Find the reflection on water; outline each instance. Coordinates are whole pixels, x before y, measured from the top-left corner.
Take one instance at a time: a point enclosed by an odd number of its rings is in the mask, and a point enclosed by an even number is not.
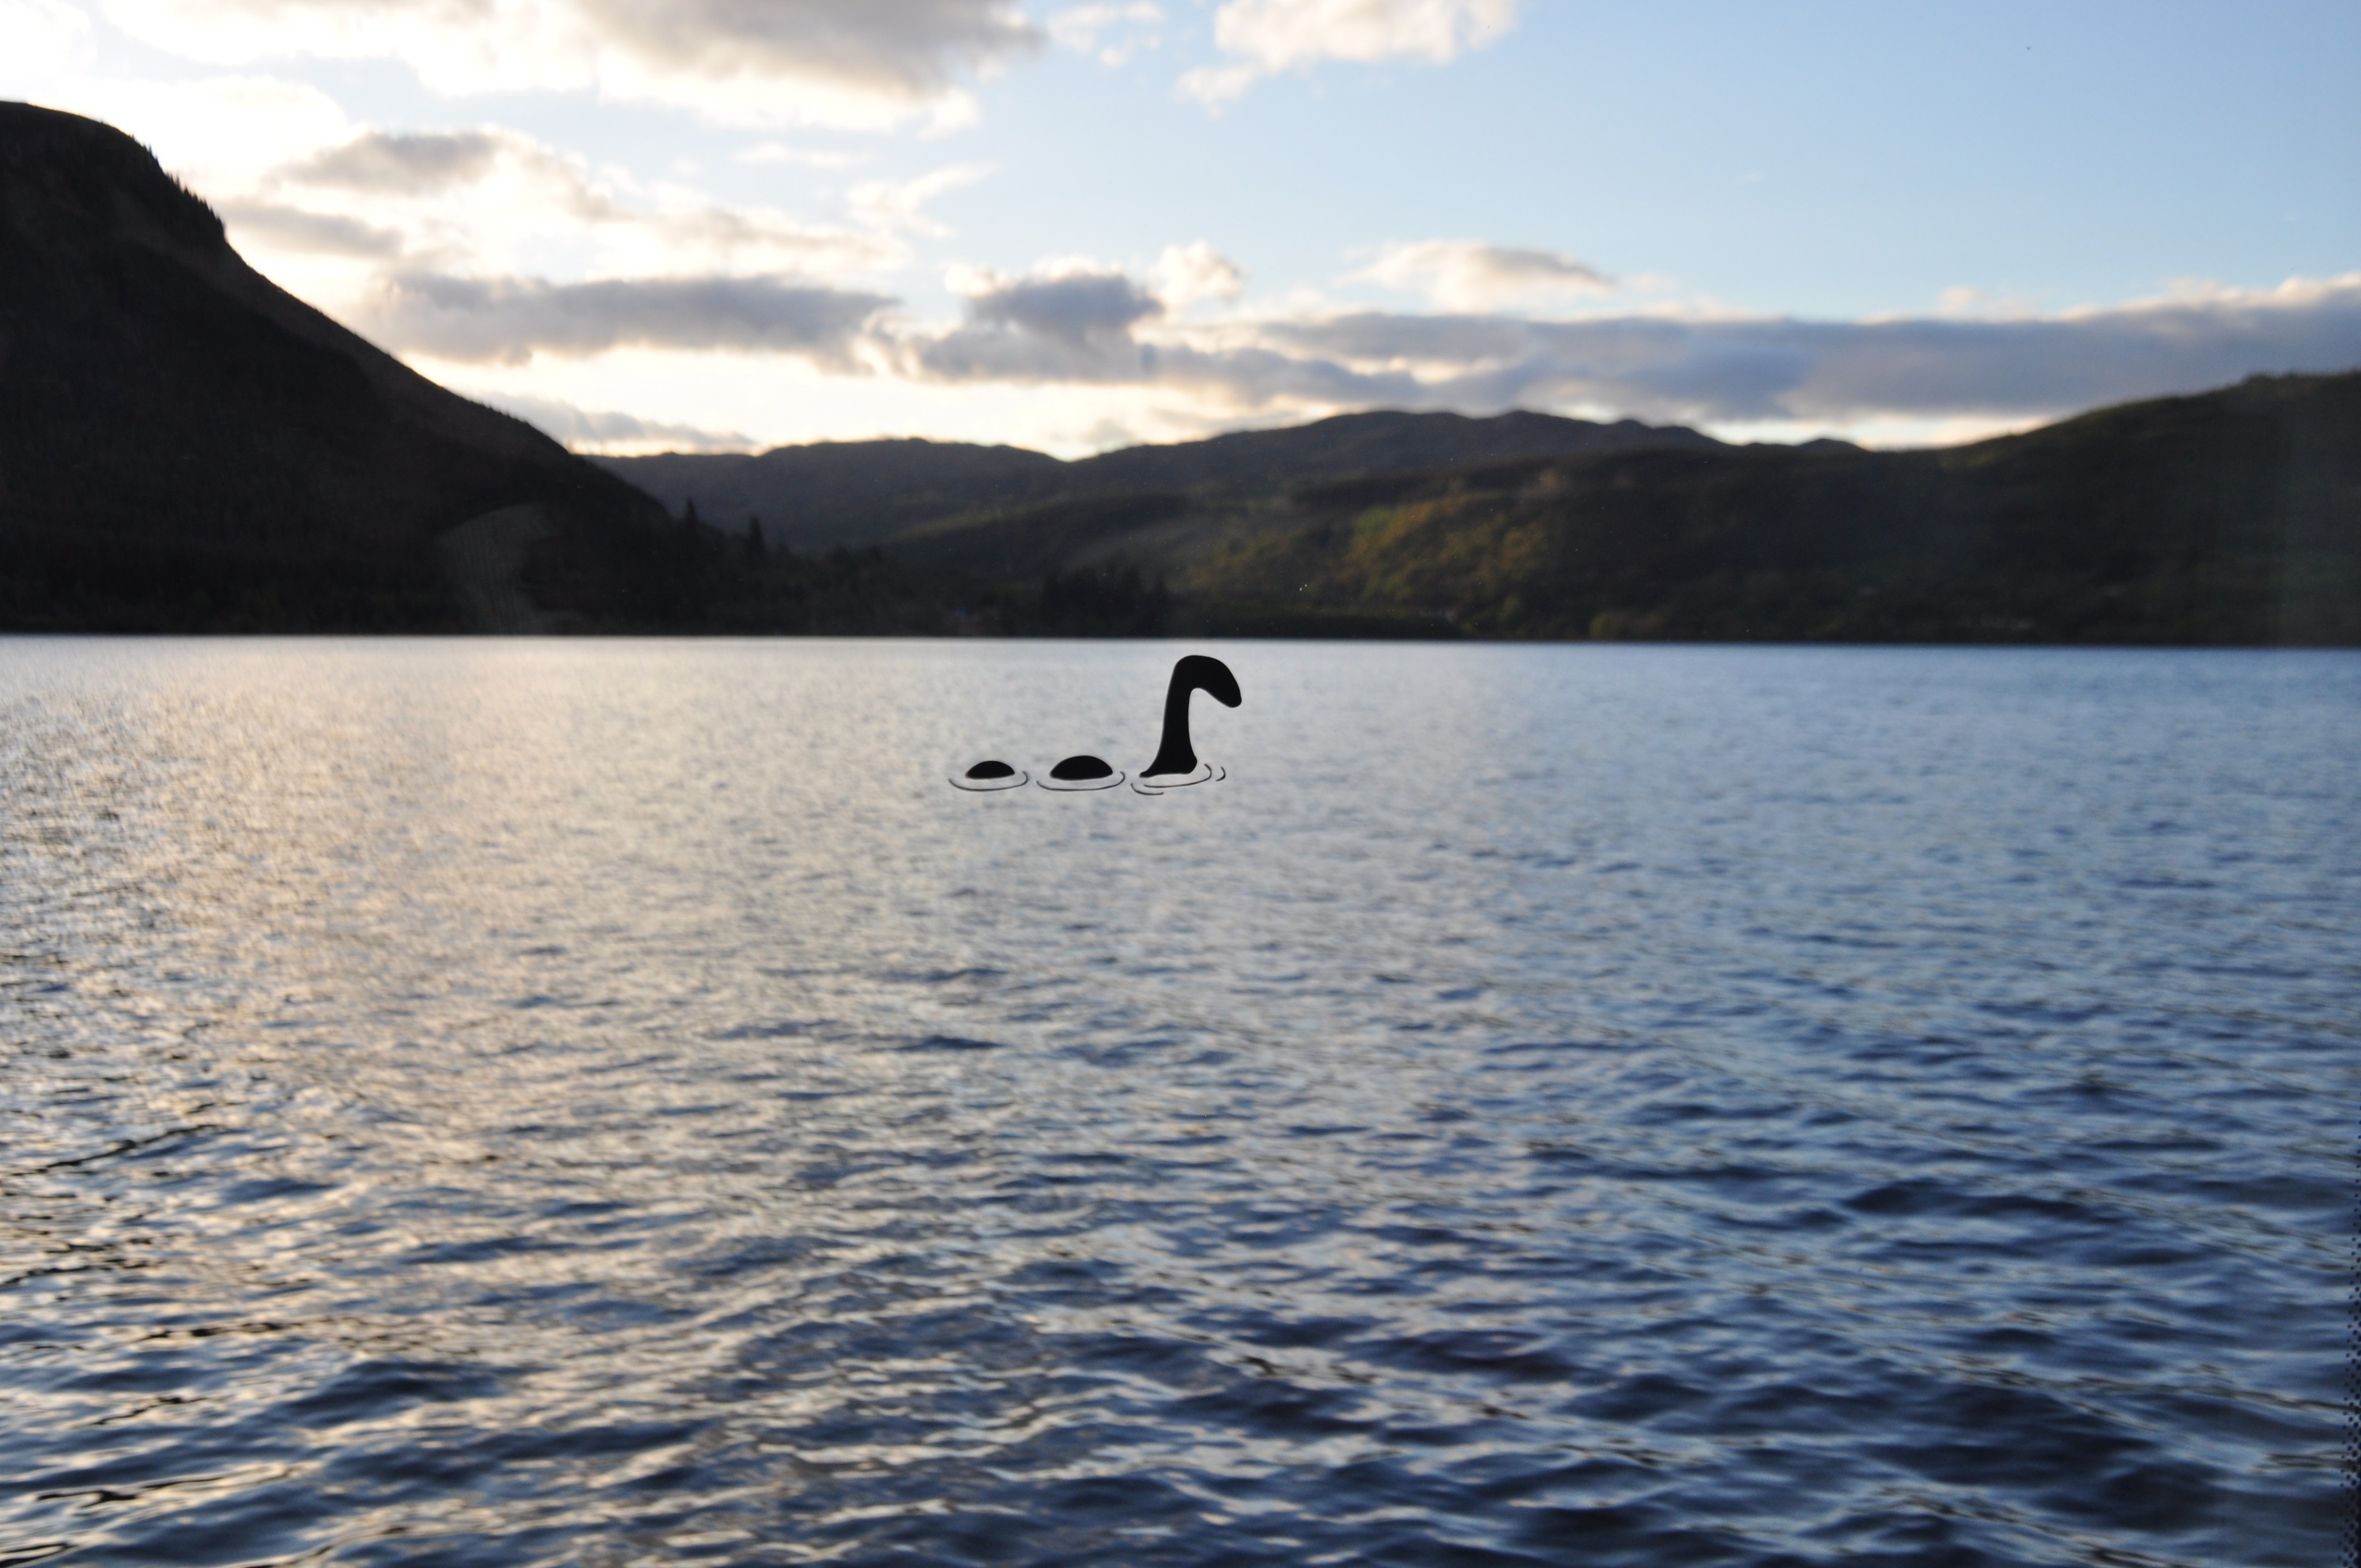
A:
[[[1036,735],[1127,756],[1170,645],[17,641],[1,643],[0,1563],[2319,1563],[2333,1552],[2361,924],[2361,661],[2346,655],[1227,645],[1251,701],[1219,717],[1224,785],[1104,808],[944,789],[945,765]]]

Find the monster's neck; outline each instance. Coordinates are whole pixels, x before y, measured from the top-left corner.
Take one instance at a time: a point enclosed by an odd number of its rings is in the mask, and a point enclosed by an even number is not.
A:
[[[1192,773],[1199,762],[1192,747],[1189,728],[1189,702],[1198,684],[1187,678],[1179,668],[1175,670],[1169,688],[1164,715],[1162,735],[1159,751],[1146,772],[1152,775]]]

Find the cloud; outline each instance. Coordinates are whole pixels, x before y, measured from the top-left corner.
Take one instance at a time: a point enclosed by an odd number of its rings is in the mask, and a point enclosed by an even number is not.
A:
[[[1156,297],[1170,309],[1178,311],[1202,299],[1234,300],[1243,291],[1245,280],[1241,268],[1200,240],[1186,246],[1169,246],[1163,251],[1152,273]]]
[[[232,243],[242,249],[256,244],[276,250],[364,258],[389,258],[400,255],[404,246],[399,234],[343,214],[318,213],[267,202],[231,200],[212,203],[227,226]]]
[[[1489,312],[1515,302],[1532,302],[1572,294],[1612,291],[1614,280],[1568,255],[1545,249],[1496,246],[1470,241],[1430,240],[1386,245],[1376,261],[1352,277],[1404,291],[1422,293],[1440,309],[1455,312]]]
[[[1901,319],[1866,322],[1633,317],[1550,323],[1463,317],[1409,318],[1369,313],[1269,327],[1266,339],[1293,352],[1367,373],[1412,371],[1430,407],[1581,406],[1701,422],[1782,420],[1843,422],[1902,416],[2047,416],[2110,402],[2204,389],[2259,371],[2332,371],[2361,366],[2361,273],[2342,278],[2017,320]]]
[[[946,167],[907,181],[868,181],[853,187],[846,197],[855,220],[886,231],[905,230],[932,236],[944,236],[953,232],[946,225],[924,214],[923,204],[942,193],[980,181],[996,171],[996,166],[986,164],[963,164]]]
[[[955,270],[947,282],[967,297],[966,323],[941,335],[906,334],[895,342],[906,371],[928,379],[965,381],[1060,382],[1125,382],[1152,379],[1154,353],[1131,336],[1135,324],[1163,313],[1162,302],[1129,275],[1083,261],[1068,261],[1017,279],[983,271]]]
[[[898,264],[904,247],[891,233],[808,225],[771,208],[717,205],[700,193],[662,186],[647,190],[622,170],[595,178],[586,165],[518,132],[492,126],[401,132],[366,130],[254,178],[249,192],[229,199],[339,210],[346,219],[400,234],[414,264],[447,272],[493,275],[525,270],[557,244],[572,250],[582,271],[616,275],[799,273],[824,276]],[[253,236],[266,248],[305,248],[284,228],[257,227]],[[911,206],[946,181],[939,175],[911,198]],[[302,192],[301,203],[282,202],[290,189]]]
[[[1114,276],[1020,281],[975,299],[971,310],[978,322],[1078,344],[1101,336],[1111,338],[1126,334],[1134,321],[1161,312],[1160,303],[1127,278]]]
[[[1041,36],[1008,0],[106,0],[107,16],[124,33],[168,51],[218,63],[310,57],[401,60],[432,91],[446,94],[541,90],[594,90],[605,98],[662,102],[727,121],[754,124],[811,123],[884,127],[925,112],[955,118],[970,110],[956,87],[961,77],[986,73],[1040,45]]]
[[[243,186],[256,169],[259,148],[271,160],[297,158],[351,137],[354,128],[342,108],[324,92],[311,84],[265,77],[241,76],[169,82],[123,77],[84,76],[54,84],[59,91],[41,101],[110,124],[154,148],[164,168],[203,190]]]
[[[2004,321],[1927,317],[1854,322],[1651,315],[1549,322],[1497,315],[1360,313],[1192,325],[1170,319],[1147,287],[1117,272],[1072,270],[1061,276],[988,280],[972,291],[968,322],[933,336],[905,333],[899,350],[909,373],[936,380],[1137,384],[1182,391],[1239,410],[1391,406],[1488,411],[1524,405],[1702,423],[2046,417],[2106,403],[2206,389],[2259,372],[2361,367],[2361,273],[2259,291],[2218,290],[2116,307]]]
[[[13,77],[35,81],[60,73],[85,60],[91,49],[91,28],[88,16],[81,8],[60,0],[0,0],[0,37],[8,40],[8,73]]]
[[[523,393],[472,389],[462,394],[524,420],[576,451],[664,450],[745,452],[756,445],[751,437],[738,432],[718,432],[689,424],[651,420],[617,411],[587,411],[565,400]]]
[[[840,371],[855,368],[850,352],[862,325],[894,302],[886,297],[766,277],[639,278],[562,283],[527,278],[473,279],[410,271],[384,279],[366,302],[356,326],[392,349],[460,362],[524,364],[540,352],[581,358],[626,346],[792,354]]]
[[[1162,41],[1158,34],[1099,47],[1101,34],[1155,25],[1165,20],[1163,10],[1150,0],[1134,0],[1128,4],[1089,4],[1074,6],[1049,16],[1046,30],[1058,43],[1083,53],[1095,55],[1104,65],[1122,66],[1139,47],[1153,49]]]
[[[861,160],[857,154],[796,148],[773,139],[748,148],[733,155],[733,161],[751,166],[792,165],[826,170],[847,169]]]
[[[506,148],[506,138],[486,131],[392,133],[369,132],[291,168],[288,177],[302,182],[373,193],[416,196],[434,194],[457,184],[472,183],[483,178]]]
[[[1146,288],[1120,271],[1075,268],[1031,277],[1007,279],[990,274],[967,275],[968,312],[972,322],[1071,343],[1126,334],[1134,323],[1162,313],[1162,303]]]
[[[1291,70],[1301,71],[1330,59],[1370,63],[1406,57],[1444,64],[1464,51],[1488,44],[1515,26],[1518,0],[1231,0],[1215,15],[1214,41],[1232,62],[1188,71],[1178,85],[1181,94],[1213,106],[1237,97],[1259,78]]]

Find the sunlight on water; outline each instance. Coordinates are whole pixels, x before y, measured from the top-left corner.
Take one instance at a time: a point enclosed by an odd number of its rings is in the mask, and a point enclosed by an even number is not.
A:
[[[2334,1542],[2352,1106],[2361,1101],[2361,660],[2346,654],[1223,645],[1245,700],[1194,708],[1194,747],[1219,788],[964,793],[946,784],[983,757],[1030,773],[1087,752],[1136,777],[1154,754],[1172,644],[15,641],[0,643],[0,990],[9,1019],[0,1145],[0,1563],[920,1562],[2318,1563]]]

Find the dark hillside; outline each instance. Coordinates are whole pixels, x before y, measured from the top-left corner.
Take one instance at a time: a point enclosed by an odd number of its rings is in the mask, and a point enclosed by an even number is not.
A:
[[[1197,510],[1185,493],[1154,492],[1074,497],[1048,502],[978,523],[965,519],[925,526],[894,536],[888,548],[901,559],[971,571],[1003,581],[1036,581],[1071,569],[1090,567],[1104,545],[1132,546],[1125,559],[1137,568],[1143,534]]]
[[[91,120],[21,104],[0,104],[0,627],[97,630],[389,630],[460,627],[470,603],[432,541],[466,520],[507,507],[533,506],[517,548],[534,615],[586,624],[659,624],[675,617],[682,586],[661,541],[666,521],[657,505],[526,425],[439,388],[251,271],[227,245],[218,218],[126,135]]]
[[[1174,445],[1127,449],[1071,464],[994,449],[881,444],[835,450],[826,460],[875,462],[860,489],[838,484],[833,526],[915,565],[978,573],[1016,589],[1064,579],[1161,584],[1172,593],[1171,626],[1308,634],[2257,644],[2361,642],[2361,376],[2257,378],[2232,389],[2102,410],[2029,433],[1937,451],[1874,452],[1835,441],[1737,448],[1678,429],[1594,424],[1521,412],[1480,421],[1439,414],[1367,413]],[[1005,477],[995,488],[939,482],[937,468],[989,456]],[[814,446],[726,462],[811,465],[833,450]],[[895,447],[920,448],[905,481],[895,480]]]
[[[1723,444],[1682,426],[1653,427],[1627,419],[1609,425],[1520,410],[1481,419],[1453,413],[1377,411],[1341,415],[1287,429],[1235,433],[1191,443],[1137,446],[1099,455],[1070,465],[1073,488],[1096,492],[1213,489],[1239,496],[1266,493],[1320,479],[1379,472],[1463,467],[1518,457],[1653,447],[1715,449]]]
[[[653,496],[676,514],[693,502],[703,518],[727,530],[741,530],[748,516],[759,517],[767,538],[800,551],[869,546],[939,517],[1004,507],[1025,507],[1059,491],[1066,466],[1047,455],[1015,447],[898,439],[783,446],[760,454],[665,454],[642,457],[590,459]]]
[[[1187,494],[1224,500],[1278,493],[1308,481],[1381,470],[1432,469],[1518,457],[1645,446],[1718,447],[1712,439],[1681,427],[1650,427],[1630,420],[1607,424],[1520,411],[1483,419],[1440,412],[1377,411],[1336,416],[1302,426],[1228,434],[1194,442],[1127,448],[1069,463],[1019,448],[907,440],[819,444],[775,448],[762,454],[681,454],[592,459],[679,511],[693,500],[700,515],[727,528],[759,515],[769,536],[806,550],[938,538],[954,525],[1001,520],[1038,507],[1120,496]],[[997,547],[929,547],[928,555],[990,556]],[[1038,552],[1027,546],[1014,553],[1030,561]]]
[[[2361,373],[2257,378],[2216,392],[2108,409],[2036,432],[1937,452],[1869,453],[1837,445],[1626,452],[1300,488],[1287,522],[1208,552],[1178,584],[1211,602],[1436,617],[1478,636],[2242,644],[2361,642]]]

